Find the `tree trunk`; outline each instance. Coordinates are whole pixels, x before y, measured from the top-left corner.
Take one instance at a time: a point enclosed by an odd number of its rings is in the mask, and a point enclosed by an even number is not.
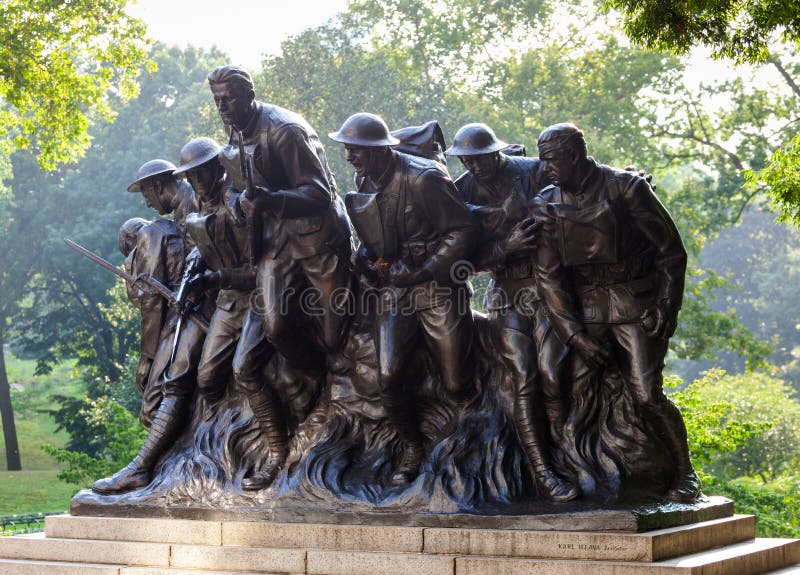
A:
[[[0,417],[2,421],[3,432],[5,443],[7,466],[7,471],[17,471],[21,470],[21,463],[10,392],[10,387],[5,366],[3,330],[5,318],[0,317]]]

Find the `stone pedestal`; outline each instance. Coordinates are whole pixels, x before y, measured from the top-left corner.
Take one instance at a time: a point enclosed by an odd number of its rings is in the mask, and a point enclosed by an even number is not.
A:
[[[308,575],[396,575],[419,574],[442,575],[678,575],[748,575],[760,573],[800,574],[800,540],[756,539],[754,517],[737,515],[644,532],[582,531],[381,526],[97,517],[63,515],[47,517],[45,534],[0,538],[0,573],[7,575],[229,575],[242,573]]]
[[[484,507],[480,513],[440,513],[424,512],[410,513],[376,507],[357,509],[333,509],[325,504],[298,506],[279,505],[240,507],[213,507],[201,505],[160,504],[156,502],[121,502],[83,490],[71,500],[71,514],[77,516],[162,518],[207,520],[229,522],[317,523],[322,524],[459,528],[543,531],[616,531],[639,532],[678,526],[731,516],[734,512],[733,501],[723,497],[703,497],[696,503],[653,503],[637,505],[600,506],[596,503],[580,501],[563,504],[541,503],[516,503],[497,508]]]

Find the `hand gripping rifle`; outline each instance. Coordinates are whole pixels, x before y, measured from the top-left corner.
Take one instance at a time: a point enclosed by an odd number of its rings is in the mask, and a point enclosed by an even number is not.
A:
[[[134,286],[138,283],[144,284],[157,294],[165,298],[170,306],[179,311],[180,315],[179,325],[176,329],[176,337],[173,344],[173,352],[171,356],[172,361],[184,314],[188,315],[200,326],[203,331],[208,332],[208,323],[192,310],[184,311],[186,295],[183,296],[184,300],[182,305],[174,293],[165,285],[151,276],[145,275],[135,277],[121,270],[109,262],[73,241],[69,239],[63,239],[67,246],[107,270],[121,278],[127,283]],[[185,274],[177,296],[181,296],[181,290],[188,291],[184,286],[187,282]]]
[[[201,263],[200,258],[191,258],[185,268],[177,294],[174,299],[179,316],[175,331],[171,350],[169,363],[171,365],[174,359],[183,325],[186,315],[192,315],[196,321],[197,317],[193,312],[189,304],[188,297],[191,290],[190,285],[191,280],[199,273]],[[208,329],[206,324],[205,332]]]

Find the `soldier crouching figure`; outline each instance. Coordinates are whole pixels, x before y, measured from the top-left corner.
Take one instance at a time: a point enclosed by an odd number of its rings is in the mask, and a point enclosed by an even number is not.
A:
[[[680,412],[664,393],[662,372],[669,339],[675,331],[683,294],[687,256],[676,225],[645,179],[632,173],[603,166],[588,156],[583,133],[573,124],[556,124],[543,131],[537,144],[545,173],[554,185],[544,189],[535,202],[535,215],[544,223],[546,239],[535,252],[541,294],[550,311],[550,319],[560,339],[572,349],[568,377],[575,388],[582,388],[590,379],[600,377],[605,366],[616,363],[640,415],[647,420],[666,449],[675,471],[665,497],[672,501],[694,502],[700,494],[700,484],[690,461],[686,429]]]

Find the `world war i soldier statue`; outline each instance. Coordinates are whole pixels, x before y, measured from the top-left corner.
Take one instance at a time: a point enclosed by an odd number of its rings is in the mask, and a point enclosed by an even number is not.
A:
[[[536,224],[529,216],[534,197],[547,183],[539,159],[507,155],[501,151],[509,145],[497,138],[491,127],[479,122],[462,126],[455,135],[453,145],[445,154],[458,157],[468,170],[454,182],[460,194],[480,223],[480,240],[473,258],[476,270],[492,273],[486,301],[492,324],[492,340],[515,386],[514,417],[520,439],[530,462],[541,496],[557,502],[572,500],[580,494],[578,488],[558,475],[551,466],[549,448],[551,442],[558,445],[565,419],[565,400],[560,388],[566,348],[554,335],[537,290],[532,252],[537,241]],[[547,420],[553,430],[552,436],[539,426],[541,420]]]
[[[343,204],[336,194],[335,180],[329,167],[324,149],[315,131],[300,115],[281,107],[256,100],[252,78],[243,68],[224,65],[212,71],[208,79],[220,117],[231,132],[229,145],[224,148],[220,158],[229,176],[229,188],[236,192],[246,192],[239,196],[239,207],[256,237],[252,239],[259,248],[253,256],[258,268],[259,310],[266,338],[296,368],[309,368],[314,356],[309,351],[311,343],[329,354],[338,349],[344,337],[349,318],[344,306],[351,279],[349,264],[352,248],[349,223]],[[315,309],[305,310],[317,325],[318,336],[310,343],[298,328],[301,297]],[[242,361],[243,367],[264,363],[253,358]]]
[[[175,350],[176,330],[180,324],[178,310],[171,308],[162,294],[155,293],[139,282],[128,286],[128,298],[139,307],[141,316],[140,355],[136,375],[136,385],[142,395],[141,423],[150,430],[144,445],[132,462],[111,477],[99,480],[91,487],[96,493],[107,494],[126,492],[149,484],[152,468],[182,427],[189,409],[188,402],[193,392],[195,364],[203,338],[202,329],[193,320],[181,329],[182,347],[178,354]],[[120,251],[126,256],[125,269],[133,277],[147,276],[174,290],[178,289],[184,269],[184,263],[190,248],[185,235],[185,217],[198,206],[191,186],[174,175],[176,168],[170,161],[155,159],[140,166],[135,180],[128,188],[129,192],[142,194],[147,205],[163,216],[172,215],[174,220],[160,219],[150,222],[135,217],[122,225],[119,237]]]
[[[155,292],[142,282],[127,285],[129,299],[139,306],[141,314],[141,354],[146,354],[149,347],[154,349],[154,355],[140,360],[136,383],[143,396],[140,420],[150,431],[144,445],[132,462],[111,477],[98,480],[92,486],[93,491],[102,494],[122,493],[149,485],[152,469],[159,457],[172,443],[174,435],[183,424],[193,390],[194,380],[181,380],[182,385],[164,385],[171,362],[172,343],[178,323],[178,312],[169,306],[163,295]],[[132,218],[124,223],[120,230],[119,239],[120,250],[126,257],[125,264],[126,272],[132,277],[145,276],[162,284],[168,289],[177,290],[181,280],[186,252],[185,243],[175,223],[168,220],[147,221],[140,218]],[[190,371],[191,360],[185,357],[181,359]],[[143,364],[148,366],[148,371],[141,378]]]
[[[128,250],[133,253],[126,265],[132,275],[147,274],[166,284],[168,275],[178,273],[176,281],[180,281],[183,259],[190,249],[185,243],[185,219],[187,214],[197,210],[197,205],[193,190],[187,182],[174,176],[175,165],[166,160],[155,159],[147,162],[138,169],[135,181],[128,186],[128,192],[141,193],[147,206],[153,209],[162,217],[172,215],[172,220],[162,219],[155,220],[144,232],[135,236],[143,245],[137,249]],[[136,384],[143,396],[142,422],[148,427],[161,398],[161,392],[158,386],[147,386],[148,379],[155,380],[160,374],[158,369],[151,375],[151,367],[162,339],[161,334],[167,312],[165,299],[159,295],[142,292],[134,296],[141,313],[141,324],[140,353],[136,376]],[[170,269],[172,262],[177,258],[179,263],[176,269]],[[168,250],[184,252],[180,257]],[[133,295],[129,286],[129,297]],[[159,369],[167,368],[164,363]]]
[[[327,356],[337,351],[344,337],[349,319],[346,307],[351,278],[349,265],[352,248],[349,222],[343,205],[335,192],[335,182],[322,145],[315,131],[304,119],[294,112],[256,100],[252,78],[245,70],[234,66],[223,66],[212,71],[208,79],[219,115],[231,132],[229,144],[221,152],[220,159],[229,177],[227,186],[237,213],[247,225],[250,262],[257,267],[257,302],[246,318],[242,340],[234,359],[234,373],[237,384],[259,403],[251,403],[262,428],[270,439],[272,458],[268,465],[243,481],[243,488],[253,490],[267,487],[274,479],[286,456],[286,434],[280,394],[263,376],[262,369],[276,349],[286,358],[292,367],[322,376]],[[311,323],[311,330],[300,328]]]
[[[357,256],[357,268],[387,288],[394,304],[378,306],[375,319],[379,382],[385,409],[401,440],[402,455],[391,481],[394,485],[405,486],[419,473],[423,449],[412,396],[403,386],[402,371],[419,341],[423,341],[433,359],[446,393],[457,401],[470,394],[471,365],[469,361],[473,336],[473,323],[468,290],[453,268],[471,255],[475,242],[476,222],[460,198],[445,168],[439,163],[392,150],[398,141],[391,136],[384,121],[374,114],[358,113],[347,119],[339,131],[329,135],[332,139],[345,145],[347,161],[355,168],[358,191],[346,196],[348,212],[361,241]]]
[[[252,247],[246,226],[232,210],[236,198],[226,194],[226,173],[218,158],[222,146],[210,138],[196,138],[187,143],[181,150],[181,164],[177,172],[184,173],[198,196],[200,203],[200,211],[187,217],[187,232],[195,243],[199,258],[198,273],[190,280],[193,290],[216,293],[216,307],[210,322],[197,369],[197,388],[204,400],[205,418],[210,416],[216,402],[222,398],[227,384],[233,377],[234,361],[238,347],[242,345],[242,332],[256,284],[256,270],[249,262]],[[273,414],[264,421],[264,405],[272,406],[272,400],[261,387],[255,389],[243,388],[262,432],[269,442],[270,456],[268,465],[277,470],[285,457],[285,433],[283,419]],[[260,482],[262,470],[257,468],[244,477],[242,486],[246,489],[251,488],[251,481]]]
[[[679,409],[664,395],[662,373],[669,338],[674,333],[683,293],[687,255],[675,223],[643,177],[601,165],[588,155],[583,133],[574,124],[555,124],[542,132],[537,145],[546,176],[553,182],[536,201],[535,216],[545,224],[547,238],[535,252],[541,293],[549,309],[550,319],[560,339],[571,348],[570,377],[576,388],[583,388],[589,379],[600,377],[603,367],[615,363],[638,412],[667,449],[675,473],[665,498],[674,501],[695,501],[701,488],[689,458],[686,429]]]

